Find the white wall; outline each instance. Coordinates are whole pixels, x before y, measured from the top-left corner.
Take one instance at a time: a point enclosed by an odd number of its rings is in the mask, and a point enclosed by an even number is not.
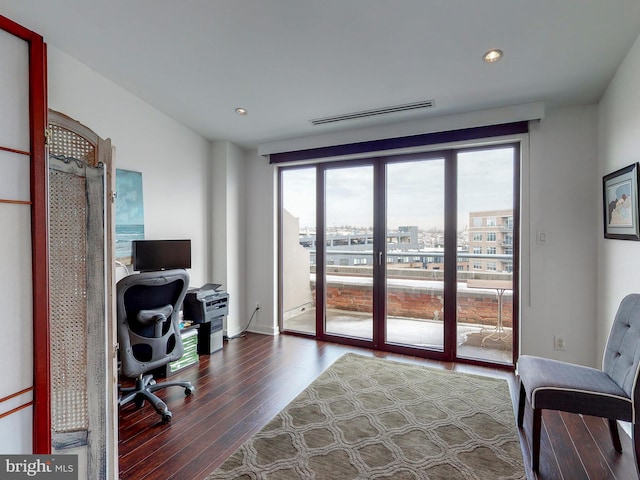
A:
[[[281,220],[282,241],[283,245],[282,265],[282,305],[283,317],[288,313],[300,313],[300,309],[313,303],[312,290],[309,286],[309,268],[311,257],[310,251],[300,244],[300,226],[299,217],[294,217],[288,210],[283,210]]]
[[[209,263],[208,198],[208,172],[210,160],[210,142],[185,127],[53,46],[48,45],[48,107],[67,115],[82,123],[104,138],[111,138],[115,149],[116,168],[142,172],[145,216],[145,238],[150,239],[192,239],[191,285],[199,286],[209,280],[206,267]]]
[[[529,189],[528,198],[522,198],[523,211],[528,210],[528,219],[525,215],[522,220],[529,230],[528,238],[522,237],[524,254],[528,248],[530,269],[523,279],[521,301],[521,353],[537,355],[597,367],[595,314],[596,308],[596,245],[597,217],[594,213],[601,201],[594,188],[596,180],[596,150],[597,114],[596,105],[548,110],[543,121],[531,123],[528,177],[522,176]],[[565,336],[566,351],[554,351],[554,334]],[[544,232],[546,240],[543,244],[537,242],[537,232]]]
[[[233,337],[248,327],[250,316],[248,309],[246,291],[247,252],[246,247],[248,233],[246,209],[246,161],[244,152],[229,141],[215,141],[212,146],[213,166],[210,179],[211,199],[211,215],[210,219],[211,239],[211,275],[210,282],[220,283],[229,294],[229,311],[224,328],[226,336]]]
[[[594,191],[602,196],[602,176],[633,163],[640,161],[640,90],[637,86],[640,82],[640,36],[622,63],[599,104],[598,115],[598,177],[594,185]],[[602,357],[609,330],[619,303],[626,294],[640,291],[640,243],[631,241],[604,239],[603,228],[602,205],[598,210],[598,227],[596,235],[598,239],[597,332],[597,342],[598,356]]]
[[[256,302],[261,302],[264,306],[254,319],[252,330],[274,334],[273,325],[263,329],[256,321],[273,307],[273,301],[261,292],[247,299],[247,278],[262,277],[266,272],[250,268],[247,263],[248,253],[246,248],[247,226],[253,217],[246,207],[247,158],[242,150],[227,141],[210,142],[175,121],[53,46],[49,46],[49,107],[82,122],[104,138],[111,138],[116,150],[116,167],[142,172],[145,215],[145,238],[191,238],[192,244],[191,286],[198,286],[210,282],[222,283],[230,294],[230,310],[225,327],[228,335],[233,336],[246,327]],[[261,217],[256,221],[263,224],[269,220]],[[266,237],[266,246],[274,242]],[[258,238],[264,240],[262,233],[257,233]],[[259,283],[273,284],[265,280]],[[258,191],[264,187],[258,184]]]
[[[261,302],[261,308],[256,314],[250,330],[255,332],[267,334],[275,334],[279,332],[277,321],[277,284],[275,280],[277,276],[277,224],[276,169],[263,157],[258,155],[256,151],[247,152],[247,172],[246,181],[247,203],[246,216],[248,228],[248,233],[246,241],[247,267],[246,283],[248,304],[251,311],[256,302]]]

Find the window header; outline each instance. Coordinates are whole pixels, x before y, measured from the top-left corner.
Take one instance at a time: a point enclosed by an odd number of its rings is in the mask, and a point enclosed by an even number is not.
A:
[[[528,121],[510,123],[423,134],[353,143],[271,154],[269,158],[270,164],[279,164],[333,157],[414,147],[440,144],[519,134],[528,133]]]

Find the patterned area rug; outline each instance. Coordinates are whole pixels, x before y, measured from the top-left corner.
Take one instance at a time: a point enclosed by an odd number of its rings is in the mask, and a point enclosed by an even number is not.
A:
[[[526,478],[508,383],[504,380],[451,372],[352,354],[346,354],[338,360],[271,421],[222,464],[208,479],[262,479],[266,480],[307,479],[325,480],[348,479],[384,479],[403,480],[426,479],[474,479],[489,480]]]

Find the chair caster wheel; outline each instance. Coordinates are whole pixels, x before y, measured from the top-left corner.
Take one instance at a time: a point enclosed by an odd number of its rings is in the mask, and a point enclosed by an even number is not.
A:
[[[166,424],[170,422],[172,418],[172,416],[171,412],[167,412],[163,414],[162,415],[162,424]]]
[[[193,392],[196,389],[192,388],[185,388],[185,396],[187,397],[191,396]]]

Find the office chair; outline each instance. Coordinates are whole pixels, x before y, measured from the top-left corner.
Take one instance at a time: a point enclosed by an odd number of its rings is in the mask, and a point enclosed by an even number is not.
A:
[[[532,471],[538,472],[539,466],[542,409],[547,409],[600,417],[608,419],[613,448],[618,452],[623,452],[618,430],[617,420],[632,422],[632,438],[636,468],[640,473],[640,385],[638,378],[640,371],[640,294],[629,294],[622,300],[611,328],[605,350],[602,370],[539,357],[524,355],[518,360],[517,368],[520,379],[520,390],[517,425],[522,429],[526,402],[530,404],[533,411],[533,422],[531,446]]]
[[[184,387],[186,396],[190,396],[195,389],[189,381],[169,381],[158,384],[148,372],[178,359],[183,355],[183,345],[180,337],[179,318],[179,310],[185,297],[189,282],[188,272],[181,269],[163,271],[147,272],[126,276],[117,283],[117,329],[121,367],[121,373],[130,378],[136,378],[135,387],[120,388],[119,407],[133,401],[139,409],[147,399],[162,418],[162,423],[168,423],[173,416],[165,403],[152,392],[171,386]]]

